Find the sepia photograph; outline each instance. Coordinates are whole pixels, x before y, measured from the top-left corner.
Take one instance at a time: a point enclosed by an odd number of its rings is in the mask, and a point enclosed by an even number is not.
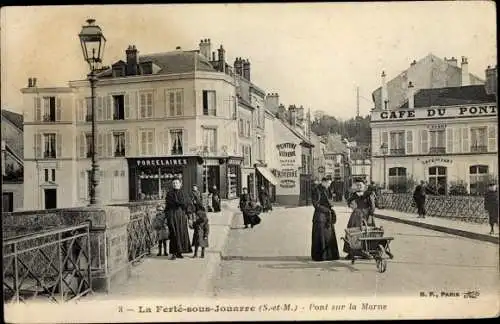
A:
[[[437,319],[492,318],[500,316],[497,69],[496,4],[492,1],[267,3],[17,6],[0,8],[1,129],[3,277],[3,317],[7,323],[75,323]]]

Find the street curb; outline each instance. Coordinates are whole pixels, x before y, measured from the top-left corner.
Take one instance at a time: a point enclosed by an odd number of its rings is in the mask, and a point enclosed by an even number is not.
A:
[[[481,234],[462,230],[436,225],[431,224],[423,223],[416,221],[398,218],[396,217],[378,214],[373,214],[376,218],[414,226],[428,229],[449,234],[465,237],[471,239],[498,244],[499,244],[499,238],[497,237],[485,234]]]

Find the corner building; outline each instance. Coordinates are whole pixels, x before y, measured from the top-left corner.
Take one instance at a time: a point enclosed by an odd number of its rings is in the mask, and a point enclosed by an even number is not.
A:
[[[200,43],[199,50],[184,51],[179,47],[174,51],[140,56],[135,46],[130,46],[125,53],[127,58],[99,71],[96,91],[97,145],[98,162],[100,167],[100,199],[104,205],[146,199],[162,199],[173,177],[182,177],[185,190],[190,190],[195,183],[203,190],[214,185],[219,189],[223,198],[235,198],[238,192],[236,188],[241,181],[241,165],[242,159],[237,136],[237,105],[234,76],[231,68],[226,62],[222,44],[216,53],[211,51],[210,43],[205,40]],[[88,204],[91,158],[91,120],[90,89],[88,80],[70,81],[68,87],[57,88],[29,87],[22,89],[24,100],[25,128],[24,134],[25,178],[32,179],[33,186],[25,186],[25,209],[44,209],[51,200],[51,207],[59,208],[84,205]],[[47,168],[54,177],[48,182],[43,176]]]

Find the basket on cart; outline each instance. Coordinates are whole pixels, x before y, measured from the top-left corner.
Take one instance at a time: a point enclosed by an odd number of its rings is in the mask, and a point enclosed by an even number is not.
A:
[[[343,239],[347,244],[351,258],[351,262],[354,264],[356,257],[362,257],[368,259],[375,259],[377,268],[380,273],[385,272],[387,267],[386,259],[388,258],[392,259],[393,255],[390,251],[389,244],[393,239],[393,237],[385,237],[383,227],[368,226],[364,220],[363,222],[363,226],[354,228],[347,228],[345,231],[345,237]]]

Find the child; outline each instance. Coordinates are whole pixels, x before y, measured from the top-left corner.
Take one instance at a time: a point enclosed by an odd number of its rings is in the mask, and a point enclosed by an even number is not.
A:
[[[196,219],[193,224],[194,229],[192,245],[194,248],[194,253],[193,258],[197,258],[198,247],[201,247],[201,258],[204,258],[205,248],[208,247],[209,223],[205,209],[200,203],[196,207]]]
[[[161,256],[162,248],[163,245],[163,255],[166,256],[168,255],[167,250],[167,241],[169,237],[169,233],[167,225],[163,206],[158,204],[156,211],[156,215],[153,221],[153,227],[156,232],[158,241],[158,252],[157,256]]]

